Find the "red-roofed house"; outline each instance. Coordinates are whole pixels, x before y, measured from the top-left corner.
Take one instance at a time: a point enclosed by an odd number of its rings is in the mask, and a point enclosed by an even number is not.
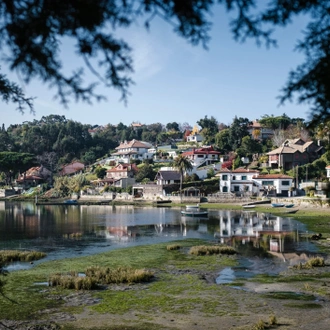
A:
[[[52,175],[51,171],[46,168],[42,166],[38,166],[40,167],[33,167],[18,176],[17,180],[16,178],[16,183],[23,186],[24,188],[25,189],[31,187],[37,186],[39,184],[52,181],[51,180]]]
[[[253,179],[254,176],[259,174],[259,171],[242,168],[239,168],[234,170],[230,170],[226,168],[222,168],[217,174],[216,176],[219,176],[219,182],[220,192],[231,192],[237,195],[250,194],[259,194],[259,188]]]
[[[193,150],[187,151],[182,153],[182,155],[190,159],[194,167],[195,166],[202,166],[208,165],[219,162],[220,160],[220,152],[214,150],[212,146],[206,146],[208,147],[196,148],[191,149]]]
[[[136,164],[131,164],[121,163],[111,169],[107,170],[106,177],[103,181],[101,182],[110,184],[118,187],[125,188],[135,183],[135,179],[134,176],[135,174],[138,170]]]
[[[80,173],[84,170],[85,166],[84,164],[78,161],[75,161],[71,163],[63,166],[59,173],[60,176],[71,175],[75,174]]]

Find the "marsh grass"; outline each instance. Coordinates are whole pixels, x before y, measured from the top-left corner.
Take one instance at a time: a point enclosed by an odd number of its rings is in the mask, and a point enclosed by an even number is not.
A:
[[[26,262],[37,260],[44,258],[47,254],[39,251],[29,251],[9,250],[0,250],[0,263],[4,264],[17,261]]]
[[[300,263],[296,265],[292,266],[292,268],[300,270],[303,269],[311,269],[315,267],[325,267],[325,263],[324,258],[320,257],[315,257],[310,259],[304,264]]]
[[[125,267],[120,267],[116,269],[111,269],[108,267],[103,267],[93,266],[86,269],[85,276],[79,276],[79,274],[75,272],[71,272],[67,274],[63,274],[57,273],[50,276],[48,280],[49,286],[55,287],[59,286],[65,289],[86,290],[91,290],[98,289],[99,285],[128,283],[127,284],[146,282],[150,281],[154,276],[153,272],[143,269],[136,269]]]
[[[49,285],[50,286],[54,287],[59,286],[65,289],[86,290],[90,290],[97,289],[98,287],[96,279],[91,277],[82,277],[77,275],[67,274],[69,275],[55,274],[51,275],[48,281]]]
[[[166,249],[169,251],[173,250],[177,250],[181,249],[181,245],[177,244],[169,244],[171,245],[167,245]]]
[[[121,267],[114,269],[107,267],[102,267],[95,266],[89,267],[85,270],[86,277],[90,277],[103,284],[110,284],[114,283],[118,284],[123,283],[129,283],[127,284],[135,283],[148,282],[154,277],[154,273],[149,270],[143,269],[136,269],[128,267]]]
[[[216,245],[210,246],[205,245],[202,245],[198,246],[194,246],[190,248],[189,252],[190,254],[199,256],[206,255],[221,254],[225,254],[229,255],[236,254],[236,250],[233,248],[229,246],[220,246]]]

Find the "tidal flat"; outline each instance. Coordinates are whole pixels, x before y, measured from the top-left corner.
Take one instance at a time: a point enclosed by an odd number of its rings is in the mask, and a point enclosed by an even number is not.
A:
[[[323,267],[314,267],[310,269],[289,267],[277,275],[261,274],[250,277],[241,276],[230,283],[217,284],[216,280],[223,269],[239,265],[241,254],[228,254],[197,255],[189,253],[191,247],[218,244],[217,240],[210,241],[191,239],[148,245],[142,245],[81,257],[67,258],[39,263],[28,269],[10,272],[4,279],[6,283],[0,298],[0,328],[17,329],[62,329],[67,330],[90,329],[98,330],[145,329],[242,329],[328,329],[330,320],[330,241],[329,210],[301,209],[294,217],[307,224],[308,232],[322,233],[322,239],[316,242],[322,257],[325,262]],[[73,273],[84,274],[87,268],[96,266],[113,268],[124,267],[149,270],[155,275],[150,282],[114,284],[104,285],[94,290],[76,290],[48,286],[50,275]],[[259,211],[270,212],[269,207],[257,207]],[[167,247],[175,244],[175,249]],[[282,211],[270,210],[274,213]]]
[[[7,277],[3,293],[0,297],[0,324],[11,329],[137,329],[269,329],[273,328],[288,329],[309,329],[317,324],[317,329],[328,329],[330,318],[329,308],[330,286],[330,267],[328,257],[324,266],[313,269],[290,269],[276,276],[256,276],[250,279],[237,279],[241,285],[230,284],[222,285],[216,284],[216,279],[222,268],[236,266],[240,257],[236,254],[195,255],[189,253],[191,247],[199,245],[207,245],[212,243],[194,239],[176,242],[180,249],[168,249],[165,243],[121,249],[91,256],[51,261],[38,264],[33,269],[11,272]],[[153,281],[134,284],[110,284],[96,290],[71,290],[47,286],[48,280],[53,273],[84,273],[87,267],[99,266],[113,268],[122,267],[143,268],[154,272]]]

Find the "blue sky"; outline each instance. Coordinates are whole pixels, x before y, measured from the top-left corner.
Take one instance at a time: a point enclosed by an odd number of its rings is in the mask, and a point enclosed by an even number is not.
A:
[[[236,43],[233,39],[228,26],[228,17],[219,10],[214,15],[209,50],[205,50],[200,46],[192,46],[172,32],[171,26],[161,21],[152,21],[150,31],[146,31],[142,24],[122,32],[122,35],[134,49],[135,72],[132,77],[136,84],[130,88],[131,95],[126,106],[120,100],[120,94],[115,90],[99,88],[99,91],[107,97],[107,101],[91,105],[72,102],[67,110],[53,98],[55,91],[37,81],[24,86],[27,95],[36,97],[35,104],[36,115],[18,113],[12,104],[0,103],[0,124],[4,123],[7,128],[11,124],[19,124],[25,121],[39,120],[43,116],[54,114],[65,115],[65,117],[85,124],[99,125],[123,123],[127,125],[137,121],[146,124],[159,122],[165,125],[170,122],[188,123],[193,127],[200,118],[213,116],[221,123],[230,124],[235,116],[252,119],[256,119],[266,114],[276,116],[285,113],[290,117],[308,118],[308,106],[289,103],[279,107],[277,97],[287,78],[289,70],[294,68],[303,61],[302,55],[293,51],[297,39],[302,37],[301,31],[305,27],[306,19],[300,18],[289,27],[277,30],[275,35],[280,45],[276,48],[258,47],[252,39],[243,44]],[[80,61],[73,52],[69,42],[65,41],[63,45],[63,56],[66,69],[72,69]],[[21,83],[16,73],[9,73],[9,77]],[[1,68],[6,72],[3,63]]]

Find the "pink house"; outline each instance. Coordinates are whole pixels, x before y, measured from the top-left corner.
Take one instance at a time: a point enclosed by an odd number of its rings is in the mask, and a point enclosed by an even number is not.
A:
[[[85,167],[86,166],[82,163],[78,161],[75,161],[69,164],[65,165],[64,165],[59,173],[60,176],[71,175],[79,173],[83,171]]]

